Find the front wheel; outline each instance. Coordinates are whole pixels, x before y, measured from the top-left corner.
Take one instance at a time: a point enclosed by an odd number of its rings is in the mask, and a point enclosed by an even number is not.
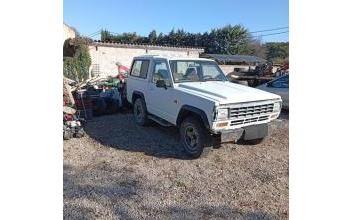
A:
[[[201,121],[194,117],[189,117],[185,119],[184,119],[180,127],[180,138],[184,148],[187,154],[193,158],[197,158],[200,157],[203,152],[207,139],[207,131],[205,127],[203,125]]]
[[[134,117],[137,124],[141,126],[144,126],[148,124],[147,112],[146,105],[143,99],[141,98],[137,98],[139,99],[135,100],[133,108]]]

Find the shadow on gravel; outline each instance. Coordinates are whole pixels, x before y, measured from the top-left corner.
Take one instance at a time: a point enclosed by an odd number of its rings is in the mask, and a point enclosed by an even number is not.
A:
[[[279,119],[289,120],[289,110],[283,109],[282,109],[280,114]]]
[[[155,123],[151,122],[149,126],[143,127],[136,125],[132,114],[128,112],[122,113],[111,115],[107,115],[95,117],[85,125],[85,130],[88,135],[104,146],[111,147],[116,149],[134,152],[141,152],[149,156],[152,156],[160,158],[173,158],[186,160],[190,160],[190,159],[185,152],[179,141],[179,134],[177,128],[173,127],[163,127]],[[279,118],[283,120],[289,120],[289,115],[288,111],[282,111],[282,112]],[[208,153],[210,149],[206,148],[202,156],[204,156]]]
[[[223,219],[274,220],[279,219],[277,216],[261,212],[245,212],[228,205],[217,205],[201,204],[195,200],[188,203],[176,202],[175,205],[168,205],[159,202],[155,203],[148,201],[149,196],[158,197],[162,198],[164,195],[160,194],[160,190],[157,186],[149,184],[145,176],[137,174],[123,167],[117,170],[107,172],[105,168],[83,169],[79,169],[68,165],[64,165],[64,185],[63,189],[64,203],[64,219],[143,219]]]
[[[118,114],[95,117],[86,123],[85,130],[88,135],[103,145],[117,149],[135,152],[142,152],[147,155],[162,158],[190,159],[184,151],[182,146],[179,143],[179,136],[177,128],[171,127],[165,128],[155,123],[151,123],[148,127],[142,127],[135,124],[133,116],[131,113],[118,113]]]

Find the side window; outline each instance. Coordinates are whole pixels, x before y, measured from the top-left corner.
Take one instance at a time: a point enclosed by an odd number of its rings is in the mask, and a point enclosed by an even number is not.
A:
[[[158,79],[159,80],[164,80],[167,86],[171,86],[171,84],[170,75],[167,67],[167,63],[164,61],[156,61],[154,67],[153,73],[153,77],[152,79],[153,83],[156,83]]]
[[[216,65],[217,64],[209,63],[210,64],[205,63],[202,65],[203,75],[203,79],[214,79],[225,80],[223,75],[220,71]]]
[[[135,60],[132,67],[131,74],[133,76],[142,78],[146,78],[147,76],[149,65],[149,61],[147,60]]]

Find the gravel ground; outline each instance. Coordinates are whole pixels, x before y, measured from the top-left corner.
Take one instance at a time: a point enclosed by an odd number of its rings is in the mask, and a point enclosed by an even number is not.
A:
[[[135,125],[132,114],[127,113],[122,113],[114,115],[97,117],[87,124],[87,136],[79,139],[73,139],[64,142],[64,219],[288,219],[288,210],[289,144],[288,116],[283,116],[284,124],[283,128],[277,130],[263,143],[255,146],[232,144],[225,144],[217,149],[213,149],[200,159],[188,160],[178,140],[178,133],[176,129],[164,128],[154,124],[148,127],[139,127]]]

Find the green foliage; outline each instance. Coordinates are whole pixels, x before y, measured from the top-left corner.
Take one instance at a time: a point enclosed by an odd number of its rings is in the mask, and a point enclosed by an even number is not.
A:
[[[269,42],[271,43],[266,43],[265,45],[267,49],[267,59],[271,61],[275,61],[276,62],[282,60],[280,61],[288,60],[289,54],[289,43],[287,42]]]
[[[250,52],[249,43],[249,34],[247,30],[243,27],[239,25],[233,26],[229,25],[219,29],[214,29],[210,32],[208,41],[209,45],[206,49],[207,54],[208,53],[233,54],[247,54]]]
[[[157,35],[155,30],[154,30],[151,32],[150,33],[148,37],[148,39],[149,43],[154,44],[156,44],[157,40]]]
[[[265,44],[261,43],[259,40],[253,39],[251,40],[250,41],[248,46],[249,48],[249,52],[248,54],[256,56],[261,58],[266,59],[266,56],[267,52]]]
[[[91,64],[91,60],[88,48],[86,39],[82,38],[75,38],[75,39],[72,43],[73,45],[71,50],[73,50],[73,56],[64,56],[63,63],[63,72],[64,76],[71,79],[76,81],[77,82],[81,82],[89,78],[89,68]],[[67,43],[64,44],[67,45]],[[65,50],[64,53],[65,55]]]
[[[286,58],[275,58],[271,61],[275,64],[280,64],[281,65],[289,63],[289,58],[288,57]]]
[[[187,32],[182,29],[174,30],[173,28],[168,34],[161,33],[157,34],[155,30],[151,31],[147,37],[139,36],[135,32],[131,33],[113,34],[106,30],[101,31],[101,41],[110,41],[120,43],[145,44],[155,44],[165,46],[190,47],[201,47],[205,49],[205,53],[230,54],[243,54],[254,55],[272,61],[279,59],[284,60],[288,60],[288,43],[269,43],[263,44],[251,36],[247,29],[240,25],[233,26],[229,25],[224,27],[210,30],[212,31],[201,33],[193,33]]]
[[[132,33],[112,34],[104,29],[101,33],[101,41],[111,41],[119,43],[133,43],[137,44],[141,43],[152,44],[156,44],[166,46],[176,46],[180,47],[184,46],[191,47],[203,47],[207,53],[243,54],[246,54],[250,52],[249,41],[249,32],[242,26],[238,25],[234,26],[229,25],[222,28],[210,30],[212,32],[198,33],[191,33],[187,32],[182,29],[172,30],[167,34],[159,33],[159,36],[154,29],[147,37],[138,36],[135,32]]]
[[[115,34],[117,35],[112,34],[109,32],[105,30],[104,29],[101,33],[101,40],[104,41],[114,42],[118,43],[131,44],[138,44],[149,43],[149,39],[145,37],[142,37],[136,34],[136,32],[128,32],[120,34]]]

